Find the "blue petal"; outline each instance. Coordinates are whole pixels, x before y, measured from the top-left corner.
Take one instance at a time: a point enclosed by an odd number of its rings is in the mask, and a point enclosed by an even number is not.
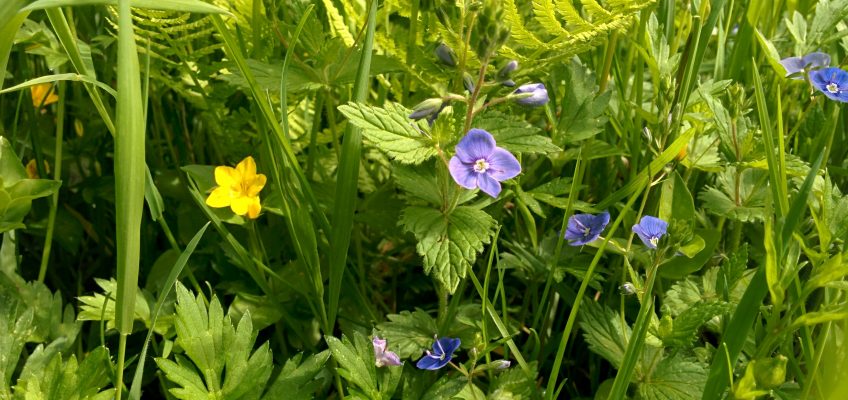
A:
[[[416,363],[416,367],[420,369],[431,370],[436,370],[441,368],[445,366],[449,362],[449,358],[442,359],[426,355]]]
[[[473,164],[464,164],[458,156],[451,157],[449,164],[449,169],[452,177],[458,185],[467,189],[473,189],[477,187],[477,176],[480,174],[473,170]]]
[[[497,146],[488,158],[489,168],[487,172],[490,176],[499,181],[510,179],[518,175],[521,171],[521,166],[516,157],[506,150]]]
[[[632,231],[637,234],[637,235],[643,243],[643,244],[652,249],[656,249],[656,245],[650,242],[651,237],[645,232],[639,224],[637,224],[632,226]]]
[[[651,216],[643,216],[640,223],[645,233],[646,233],[653,237],[660,237],[664,235],[667,231],[668,223],[661,219]]]
[[[546,104],[549,100],[547,91],[545,87],[542,83],[537,83],[533,84],[524,84],[514,91],[515,94],[532,93],[532,96],[515,100],[520,104],[531,106],[540,106]]]
[[[448,359],[452,358],[453,353],[458,349],[461,343],[460,338],[455,338],[445,337],[437,340],[441,347],[447,356],[446,358]]]
[[[786,75],[787,77],[793,74],[803,71],[805,63],[803,59],[799,57],[789,57],[783,59],[779,62],[784,68],[786,71]]]
[[[501,190],[501,186],[499,182],[487,173],[479,173],[477,177],[477,186],[484,192],[493,198],[497,198]]]
[[[492,135],[486,131],[481,129],[471,129],[460,141],[456,147],[456,155],[464,163],[471,164],[480,159],[487,159],[495,149],[495,141]]]
[[[813,52],[803,57],[803,63],[805,68],[823,68],[828,67],[831,61],[831,57],[827,54],[822,52]]]

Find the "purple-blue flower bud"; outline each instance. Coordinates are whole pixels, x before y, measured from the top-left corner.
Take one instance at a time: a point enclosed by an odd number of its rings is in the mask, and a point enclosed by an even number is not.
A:
[[[463,85],[466,90],[470,93],[473,93],[475,88],[473,77],[468,73],[466,71],[463,75]]]
[[[516,70],[518,66],[518,62],[515,60],[511,60],[497,72],[497,76],[498,80],[502,81],[508,79],[512,72]]]
[[[449,47],[443,43],[441,43],[435,48],[435,53],[439,60],[446,65],[453,67],[457,66],[456,59],[456,55],[454,51]]]
[[[443,102],[441,98],[431,98],[423,101],[417,105],[413,108],[413,112],[409,116],[408,118],[416,120],[427,117],[439,112],[441,109]]]
[[[541,106],[547,103],[549,100],[548,93],[543,83],[534,83],[532,84],[528,84],[522,85],[513,92],[512,96],[518,104],[530,106]]]

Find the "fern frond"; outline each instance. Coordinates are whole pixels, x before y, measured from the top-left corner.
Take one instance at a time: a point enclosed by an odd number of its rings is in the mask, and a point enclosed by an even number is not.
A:
[[[322,0],[326,10],[327,10],[327,16],[331,26],[334,36],[342,37],[341,38],[347,47],[352,47],[356,41],[350,32],[341,14],[331,0]]]
[[[594,0],[581,0],[581,3],[586,11],[591,15],[601,16],[608,17],[613,16],[598,3]]]
[[[567,23],[571,32],[581,32],[593,29],[592,25],[582,18],[580,14],[573,4],[571,0],[557,0],[557,11],[563,16]]]
[[[554,5],[553,5],[552,0],[533,0],[532,4],[536,20],[538,21],[540,25],[550,33],[557,35],[567,35],[568,33],[557,19]]]
[[[546,48],[546,44],[527,29],[518,12],[514,0],[505,0],[503,4],[504,15],[505,19],[510,26],[512,37],[522,43],[522,45],[535,49]]]

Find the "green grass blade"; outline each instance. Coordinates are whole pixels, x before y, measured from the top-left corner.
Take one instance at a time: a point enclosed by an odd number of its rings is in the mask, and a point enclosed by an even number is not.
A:
[[[362,142],[361,129],[349,123],[345,131],[337,175],[332,229],[330,242],[331,246],[329,258],[329,290],[328,319],[331,324],[335,324],[341,288],[341,284],[347,260],[357,196]],[[362,50],[352,100],[358,102],[365,102],[369,86],[369,76],[376,20],[377,0],[370,1],[365,38],[362,44]]]
[[[117,97],[117,92],[106,84],[98,81],[88,76],[74,73],[64,73],[44,76],[32,79],[11,87],[1,90],[0,94],[8,93],[13,91],[25,89],[37,85],[45,83],[51,83],[59,81],[77,81],[95,85],[102,89],[113,97]]]
[[[123,389],[123,371],[126,347],[126,338],[132,331],[135,306],[135,297],[138,281],[141,238],[141,223],[144,203],[145,169],[145,123],[142,113],[143,108],[141,94],[140,68],[135,41],[130,0],[120,0],[118,7],[118,69],[117,132],[115,139],[115,168],[116,232],[117,264],[116,325],[120,334],[116,380],[116,399],[120,400]]]
[[[5,78],[7,65],[16,34],[27,17],[29,12],[17,12],[26,2],[22,0],[8,0],[0,2],[0,86],[1,88]]]
[[[761,79],[754,60],[753,74],[755,95],[760,124],[763,133],[763,137],[766,150],[765,154],[768,166],[770,183],[772,193],[776,206],[776,213],[779,218],[785,216],[788,209],[788,195],[785,184],[780,177],[785,176],[783,167],[780,163],[774,151],[775,147],[775,133],[772,126],[766,102]],[[779,148],[778,151],[783,152],[784,148]]]
[[[188,244],[172,267],[162,287],[161,293],[159,293],[150,321],[150,328],[139,356],[139,360],[134,375],[132,384],[129,393],[129,398],[135,400],[140,400],[141,387],[146,356],[153,333],[155,325],[164,303],[174,285],[195,249],[200,240],[211,223],[207,222],[194,236]]]
[[[229,14],[226,10],[205,2],[198,0],[130,0],[130,6],[136,8],[152,9],[166,11],[201,13],[224,14]],[[29,11],[43,9],[56,8],[68,6],[95,5],[109,5],[114,6],[119,4],[119,0],[38,0],[25,7],[24,10]]]

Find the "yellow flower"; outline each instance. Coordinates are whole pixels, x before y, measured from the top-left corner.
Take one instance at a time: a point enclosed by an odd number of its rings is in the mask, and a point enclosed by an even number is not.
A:
[[[30,87],[32,100],[34,107],[46,106],[53,103],[57,102],[59,99],[58,95],[53,91],[53,84],[49,83],[42,83]]]
[[[266,176],[262,174],[257,174],[255,160],[249,155],[234,168],[226,166],[217,166],[214,173],[216,182],[219,186],[215,188],[206,200],[207,206],[218,208],[229,206],[234,213],[242,216],[246,214],[252,219],[258,218],[261,208],[259,194],[266,182]]]

